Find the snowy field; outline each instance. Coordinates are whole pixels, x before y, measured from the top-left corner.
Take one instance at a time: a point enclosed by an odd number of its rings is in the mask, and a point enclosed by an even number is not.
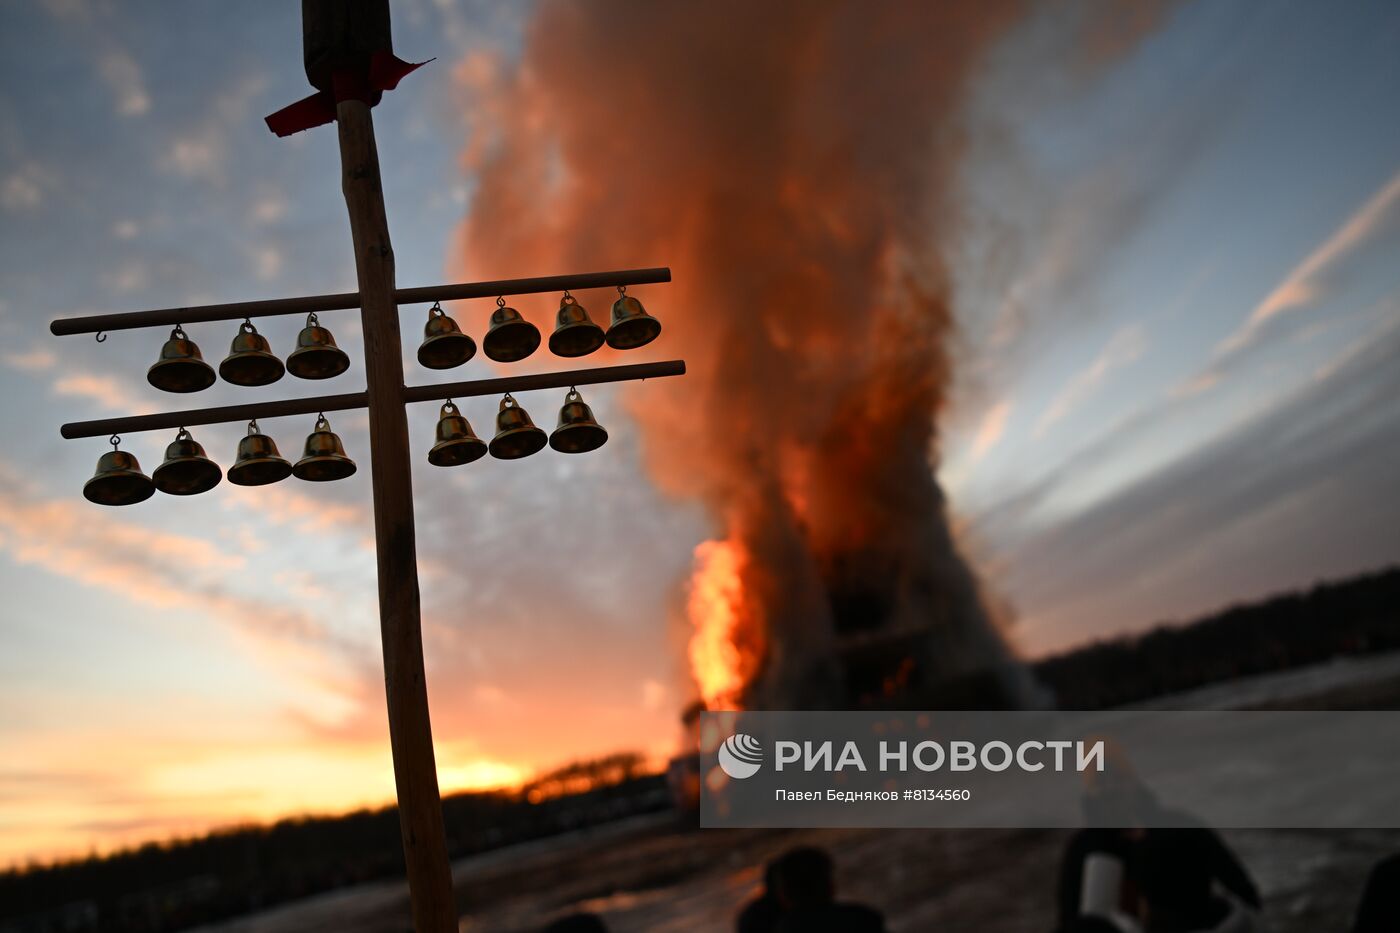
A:
[[[1046,933],[1054,929],[1053,896],[1058,859],[1069,833],[1062,831],[811,830],[793,831],[697,831],[659,814],[460,860],[454,867],[463,931],[536,931],[552,917],[572,909],[602,913],[614,933],[732,930],[735,911],[756,890],[764,860],[794,844],[816,844],[827,848],[836,859],[841,896],[881,908],[895,933],[929,930]],[[1262,889],[1270,928],[1277,933],[1310,933],[1347,928],[1371,864],[1400,848],[1400,830],[1374,831],[1240,831],[1224,833]],[[1154,709],[1305,708],[1400,709],[1400,654],[1334,662],[1210,687],[1151,702]],[[407,929],[406,890],[401,882],[385,882],[338,891],[204,929],[210,933],[289,933],[307,930],[335,930],[341,933],[400,933]]]

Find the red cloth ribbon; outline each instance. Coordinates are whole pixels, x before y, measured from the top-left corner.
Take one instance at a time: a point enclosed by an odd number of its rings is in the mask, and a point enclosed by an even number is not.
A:
[[[361,100],[373,107],[379,102],[384,91],[393,90],[404,77],[433,60],[417,63],[405,62],[385,49],[371,54],[367,70],[363,71],[348,69],[337,71],[332,76],[332,90],[318,92],[283,108],[265,118],[268,128],[281,138],[310,128],[332,122],[336,119],[336,106],[338,102],[352,99]]]

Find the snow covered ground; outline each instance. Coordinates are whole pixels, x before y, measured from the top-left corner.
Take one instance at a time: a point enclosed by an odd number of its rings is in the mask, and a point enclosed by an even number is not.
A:
[[[602,913],[614,933],[731,930],[736,909],[758,888],[763,862],[792,844],[816,844],[827,848],[836,860],[841,896],[881,908],[896,933],[975,930],[987,933],[1048,933],[1054,928],[1053,895],[1058,859],[1069,833],[1049,830],[896,830],[698,831],[663,813],[460,860],[454,867],[463,931],[533,932],[554,916],[573,909]],[[1400,848],[1400,831],[1238,831],[1225,834],[1263,891],[1270,928],[1277,933],[1310,933],[1347,928],[1371,864]],[[1400,654],[1350,659],[1208,687],[1151,702],[1154,709],[1305,708],[1400,708]],[[345,933],[400,933],[407,928],[406,890],[401,882],[383,882],[330,893],[209,928],[206,933],[278,933],[332,929]]]

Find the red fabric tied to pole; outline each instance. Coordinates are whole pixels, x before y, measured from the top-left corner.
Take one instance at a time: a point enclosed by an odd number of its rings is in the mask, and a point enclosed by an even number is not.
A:
[[[379,102],[384,91],[393,90],[404,77],[433,59],[419,63],[407,63],[386,50],[372,53],[367,68],[363,71],[348,69],[335,72],[332,79],[332,90],[318,92],[281,109],[265,118],[268,128],[281,138],[310,128],[332,122],[336,119],[336,106],[339,101],[352,99],[361,100],[373,107]]]

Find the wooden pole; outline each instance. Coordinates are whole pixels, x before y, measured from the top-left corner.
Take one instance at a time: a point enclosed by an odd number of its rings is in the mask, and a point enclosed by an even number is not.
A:
[[[323,412],[366,408],[368,403],[365,392],[310,397],[270,402],[217,407],[66,423],[60,427],[61,436],[69,439],[107,436],[221,423],[240,422]],[[591,385],[684,375],[684,360],[656,362],[503,377],[406,387],[403,394],[404,401],[410,403],[524,392],[543,389]]]
[[[352,309],[360,306],[360,295],[355,292],[342,293],[84,316],[53,320],[50,325],[51,334],[62,336],[158,326],[168,327],[218,321]],[[455,283],[397,289],[393,294],[398,305],[534,294],[662,283],[672,280],[669,268],[659,267],[463,283]]]
[[[364,336],[381,629],[389,726],[402,838],[415,928],[419,933],[456,933],[458,928],[431,734],[422,645],[408,432],[403,397],[404,390],[398,314],[395,299],[394,258],[388,230],[370,107],[362,101],[346,100],[336,105],[343,190],[351,224]]]

